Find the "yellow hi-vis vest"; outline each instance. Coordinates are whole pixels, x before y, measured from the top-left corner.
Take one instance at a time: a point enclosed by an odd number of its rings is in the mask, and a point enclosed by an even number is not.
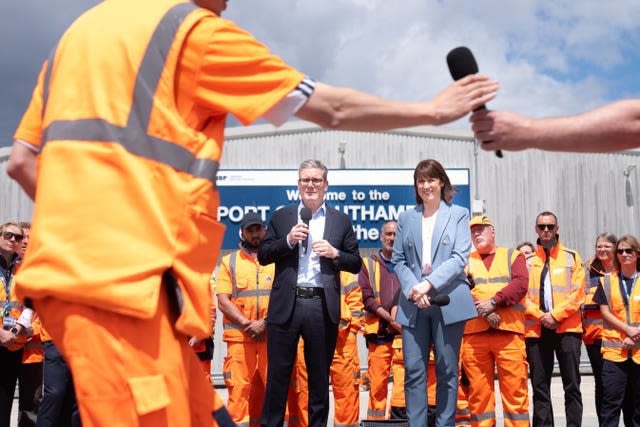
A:
[[[381,267],[381,264],[375,256],[370,256],[364,259],[362,265],[366,269],[369,279],[369,281],[374,297],[378,304],[381,304],[380,295],[380,277],[381,279],[380,269],[385,267]],[[377,334],[379,330],[379,322],[380,320],[378,316],[365,310],[364,319],[364,335],[373,334]]]
[[[618,272],[614,272],[605,276],[600,279],[606,296],[610,312],[622,322],[635,327],[640,326],[640,287],[637,282],[633,288],[627,305],[620,291],[620,280]],[[629,351],[622,348],[622,343],[626,335],[604,320],[602,335],[602,345],[601,350],[603,358],[615,362],[625,362],[630,356],[636,364],[640,364],[640,343],[636,343],[630,355]]]
[[[488,300],[511,282],[512,276],[511,268],[513,263],[519,255],[519,251],[502,247],[497,247],[490,269],[488,271],[479,253],[475,250],[469,255],[468,270],[474,279],[475,285],[471,292],[472,297],[477,301]],[[525,301],[523,297],[519,302],[510,307],[496,307],[496,312],[502,319],[496,329],[524,334],[524,319]],[[477,333],[491,329],[487,319],[480,317],[468,320],[465,326],[464,334]]]
[[[216,294],[228,294],[232,303],[236,305],[245,317],[251,321],[266,318],[270,294],[275,272],[275,264],[269,264],[265,266],[260,265],[256,257],[241,249],[223,257],[216,282]],[[243,333],[239,327],[223,316],[223,340],[229,342],[252,342],[252,338]]]

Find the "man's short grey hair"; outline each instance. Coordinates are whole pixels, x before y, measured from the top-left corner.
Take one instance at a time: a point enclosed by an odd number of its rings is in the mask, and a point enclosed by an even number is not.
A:
[[[326,182],[327,181],[328,171],[327,167],[320,161],[318,160],[310,159],[302,162],[299,167],[298,171],[300,176],[301,171],[304,169],[321,169],[323,172],[323,178]]]
[[[384,222],[380,228],[380,233],[383,234],[384,232],[384,227],[387,225],[392,223],[397,224],[397,221],[395,220],[389,220],[385,222]]]

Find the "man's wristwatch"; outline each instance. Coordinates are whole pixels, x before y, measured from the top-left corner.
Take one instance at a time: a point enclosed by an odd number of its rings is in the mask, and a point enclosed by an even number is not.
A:
[[[15,326],[11,328],[10,331],[12,333],[15,335],[17,335],[19,331],[17,327]]]
[[[493,305],[494,309],[497,305],[496,301],[493,297],[492,299],[491,297],[490,302]]]

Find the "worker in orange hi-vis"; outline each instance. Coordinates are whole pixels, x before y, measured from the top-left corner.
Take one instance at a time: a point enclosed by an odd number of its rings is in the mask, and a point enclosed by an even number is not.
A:
[[[330,370],[331,381],[334,399],[334,426],[355,427],[359,426],[360,409],[359,400],[359,381],[360,373],[359,358],[357,354],[357,333],[361,326],[363,313],[362,294],[355,275],[345,271],[340,273],[341,285],[341,316],[336,348]],[[294,373],[288,396],[288,426],[308,427],[308,377],[304,360],[304,343],[301,339],[298,345],[298,351]]]
[[[72,371],[83,425],[210,425],[230,423],[230,416],[202,375],[200,363],[187,342],[190,336],[204,338],[210,335],[211,290],[206,286],[223,239],[224,227],[216,221],[219,200],[215,182],[224,146],[224,127],[228,113],[247,125],[261,118],[279,126],[293,115],[332,129],[370,131],[421,125],[438,125],[456,120],[494,98],[499,85],[485,76],[471,75],[450,84],[434,98],[417,103],[389,100],[350,89],[315,82],[274,55],[250,34],[218,15],[226,8],[227,0],[113,0],[99,3],[73,22],[42,67],[33,95],[15,135],[7,171],[35,201],[31,242],[15,287],[18,298],[35,307]]]
[[[267,311],[275,270],[275,264],[261,266],[257,259],[257,252],[266,232],[262,217],[255,212],[247,212],[240,222],[240,233],[241,241],[239,249],[223,257],[216,280],[216,294],[220,310],[223,314],[223,339],[226,343],[227,353],[224,362],[223,375],[229,394],[227,406],[234,421],[241,426],[258,426],[264,398],[267,373],[267,354],[266,325]]]
[[[529,427],[526,348],[525,343],[525,298],[528,288],[528,270],[524,256],[520,251],[497,246],[495,242],[495,229],[492,221],[486,216],[473,216],[470,222],[472,242],[475,249],[469,256],[467,273],[473,280],[472,296],[479,316],[466,322],[462,347],[462,362],[469,381],[469,405],[472,427],[488,427],[496,425],[494,375],[496,369],[502,402],[505,427]]]

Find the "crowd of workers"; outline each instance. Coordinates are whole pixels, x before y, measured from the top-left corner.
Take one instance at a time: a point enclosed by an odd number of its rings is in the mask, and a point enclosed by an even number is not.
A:
[[[558,218],[551,212],[543,212],[536,217],[537,246],[525,241],[513,249],[495,245],[496,227],[487,216],[473,216],[469,224],[473,246],[466,269],[478,316],[466,323],[460,358],[460,380],[455,425],[480,427],[496,425],[494,378],[496,372],[502,400],[504,426],[530,426],[530,412],[534,426],[554,425],[550,388],[554,357],[558,360],[565,396],[566,425],[581,426],[583,412],[579,368],[581,343],[586,346],[595,380],[596,410],[600,426],[617,426],[622,410],[625,426],[638,425],[640,365],[640,292],[635,285],[640,267],[640,243],[629,234],[617,239],[611,232],[597,235],[594,256],[584,265],[579,253],[560,244]],[[360,421],[359,393],[362,383],[369,389],[367,420],[406,419],[401,329],[395,318],[400,288],[391,260],[398,223],[390,221],[381,226],[380,251],[363,259],[360,274],[341,272],[341,315],[331,374],[335,406],[334,426],[358,426]],[[12,277],[19,268],[29,237],[30,223],[7,222],[0,227],[0,261],[3,325],[0,350],[1,378],[0,424],[8,426],[16,382],[19,386],[19,426],[80,425],[69,369],[40,323],[36,313],[18,303],[12,288]],[[274,264],[260,265],[256,255],[267,230],[260,215],[249,211],[240,223],[240,249],[225,256],[211,282],[223,320],[223,339],[226,344],[223,377],[228,390],[227,408],[238,426],[259,426],[267,374],[266,316],[275,269]],[[304,343],[301,339],[289,390],[286,421],[289,426],[308,426],[308,381],[304,358]],[[190,339],[190,343],[203,362],[203,375],[210,376],[214,336],[206,340]],[[435,426],[436,374],[433,352],[429,362],[429,420]],[[362,332],[368,348],[367,382],[362,381],[356,336]],[[531,379],[533,409],[529,410],[527,378]],[[393,382],[390,400],[388,394],[390,377]],[[216,310],[213,306],[212,321],[215,325]]]

